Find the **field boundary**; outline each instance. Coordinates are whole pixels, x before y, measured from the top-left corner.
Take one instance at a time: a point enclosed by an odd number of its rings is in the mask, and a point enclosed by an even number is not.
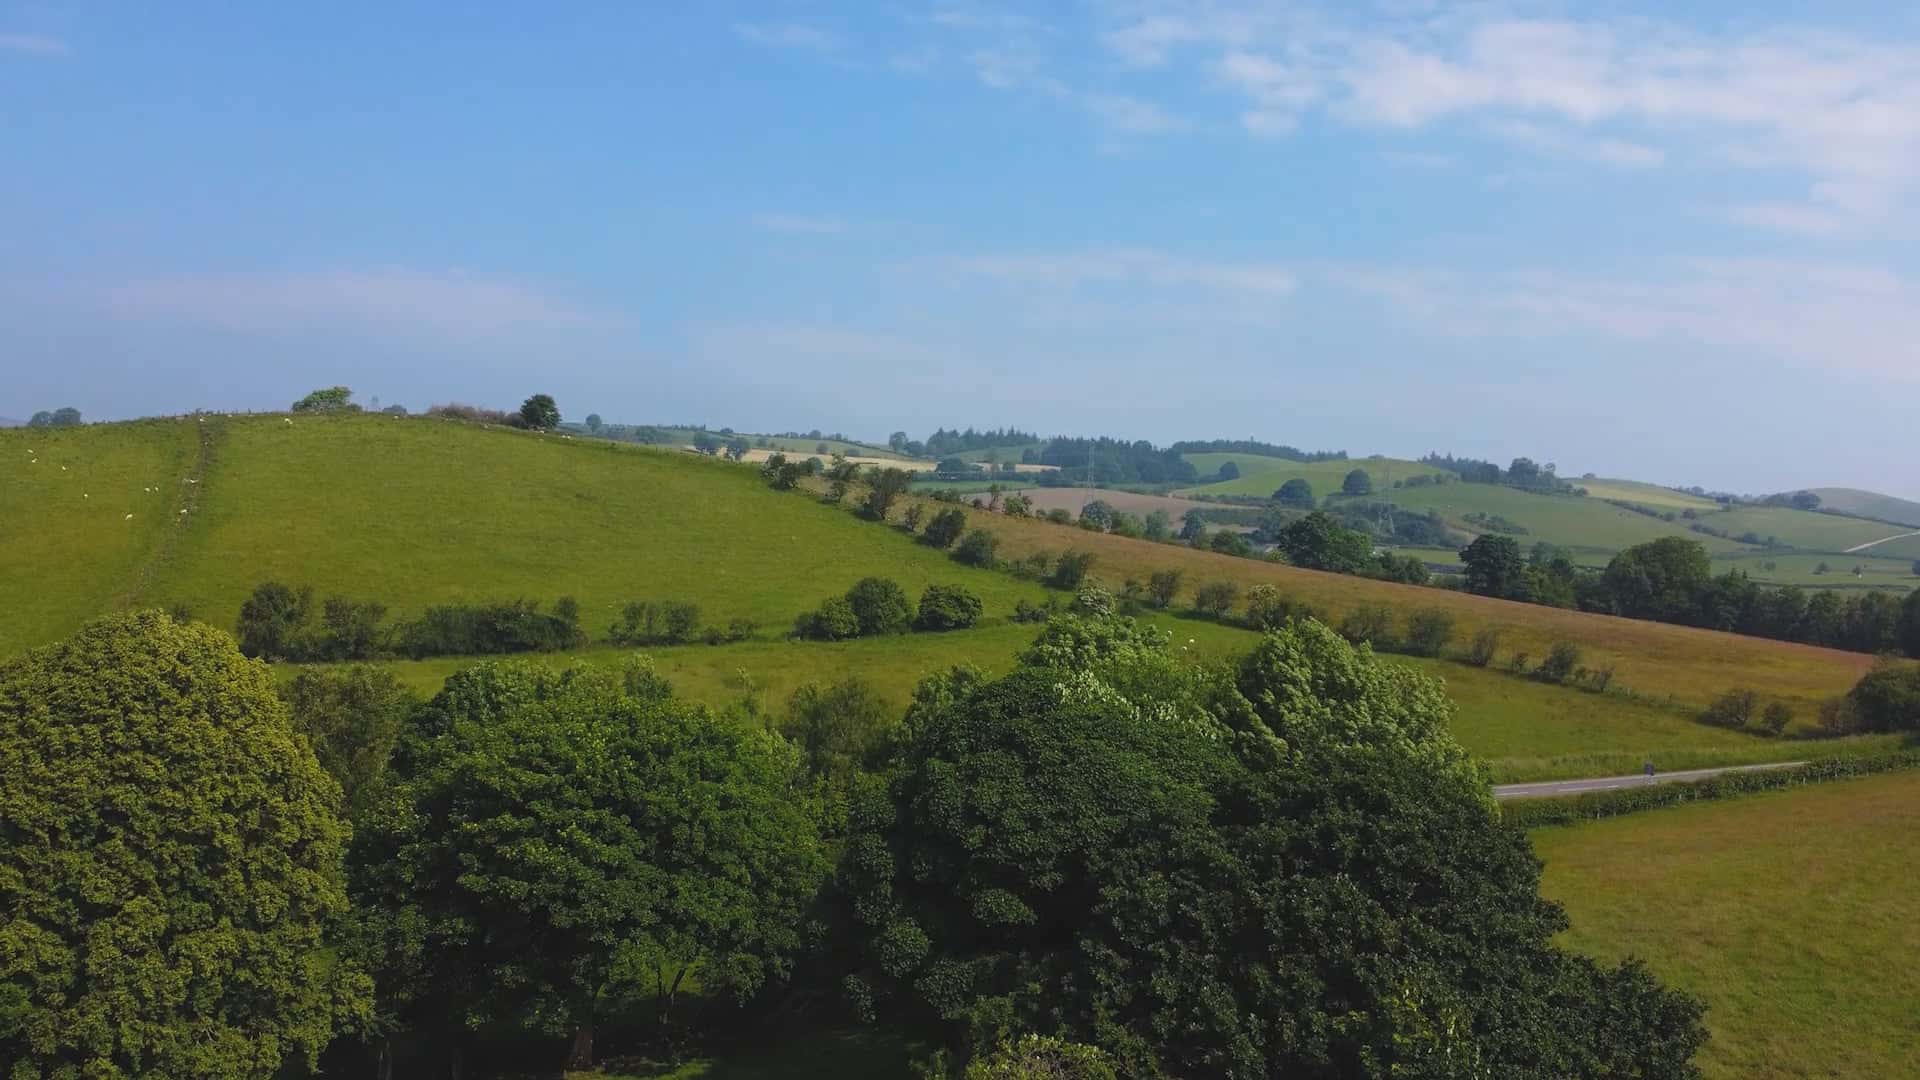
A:
[[[1577,824],[1695,802],[1713,801],[1752,793],[1903,770],[1920,768],[1920,748],[1879,755],[1824,760],[1797,766],[1723,773],[1702,781],[1623,788],[1568,797],[1543,797],[1501,802],[1501,818],[1522,828]]]

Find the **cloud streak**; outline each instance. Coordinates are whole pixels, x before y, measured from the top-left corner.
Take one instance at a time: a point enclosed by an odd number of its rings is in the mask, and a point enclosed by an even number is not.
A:
[[[305,272],[175,275],[126,282],[105,291],[107,311],[120,319],[186,322],[231,331],[258,333],[344,329],[363,332],[416,334],[462,342],[515,330],[580,330],[612,325],[618,321],[522,284],[459,273],[438,273],[406,269],[378,269]]]
[[[43,56],[66,56],[72,51],[65,41],[47,35],[13,33],[0,33],[0,51]]]
[[[733,24],[734,34],[752,44],[768,48],[830,53],[841,50],[847,44],[839,35],[827,30],[806,24],[789,22],[773,22],[763,23],[742,22]]]

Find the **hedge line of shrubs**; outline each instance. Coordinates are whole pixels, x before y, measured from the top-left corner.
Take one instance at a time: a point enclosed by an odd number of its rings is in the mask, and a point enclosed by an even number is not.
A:
[[[1685,803],[1714,800],[1749,793],[1920,767],[1920,750],[1907,750],[1881,755],[1829,759],[1800,766],[1724,773],[1701,781],[1650,784],[1567,797],[1512,800],[1501,804],[1503,819],[1524,828],[1579,823]]]
[[[897,582],[877,576],[862,579],[843,595],[827,599],[819,607],[796,618],[792,634],[796,638],[831,641],[900,633],[910,629],[935,632],[972,627],[984,611],[980,598],[962,586],[934,584],[924,591],[916,608],[910,606],[905,592]]]
[[[275,661],[323,661],[364,660],[399,655],[415,658],[443,655],[473,655],[562,650],[585,644],[588,637],[580,627],[578,603],[562,596],[547,613],[537,603],[525,600],[474,605],[438,605],[427,609],[418,618],[383,625],[386,608],[377,602],[328,597],[319,608],[318,626],[314,622],[315,607],[311,588],[293,589],[278,581],[259,584],[242,606],[235,633],[246,656]]]
[[[244,655],[271,661],[320,662],[559,651],[585,646],[591,638],[581,625],[579,604],[571,597],[560,597],[547,612],[531,600],[430,606],[418,618],[385,623],[386,607],[378,602],[330,597],[316,607],[311,588],[296,589],[272,581],[260,584],[243,604],[235,631]],[[698,606],[681,602],[637,601],[626,605],[605,639],[617,645],[674,645],[699,640],[718,645],[752,637],[756,624],[743,618],[701,631]]]

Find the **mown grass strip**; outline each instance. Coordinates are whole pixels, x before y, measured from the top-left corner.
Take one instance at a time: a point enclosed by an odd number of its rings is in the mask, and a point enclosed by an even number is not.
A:
[[[1797,766],[1759,771],[1728,773],[1697,782],[1663,784],[1618,789],[1567,797],[1518,800],[1502,804],[1502,817],[1523,828],[1577,824],[1665,807],[1723,799],[1741,795],[1920,767],[1920,749],[1908,749],[1880,755],[1828,759]]]

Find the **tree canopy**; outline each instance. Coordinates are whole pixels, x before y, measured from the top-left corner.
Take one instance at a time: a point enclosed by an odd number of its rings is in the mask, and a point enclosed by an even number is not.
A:
[[[1229,1077],[1686,1075],[1703,1034],[1694,1000],[1663,988],[1638,966],[1604,967],[1553,945],[1565,917],[1538,894],[1539,867],[1523,833],[1502,823],[1479,769],[1448,734],[1451,708],[1439,683],[1355,650],[1316,622],[1298,622],[1272,634],[1228,672],[1170,663],[1164,638],[1121,619],[1059,619],[1007,677],[936,681],[916,695],[896,769],[856,798],[844,878],[866,933],[865,966],[852,985],[866,1007],[927,1036],[982,1053],[1019,1030],[1097,1045],[1130,1074]]]
[[[558,427],[561,420],[561,415],[553,398],[549,395],[541,393],[530,396],[521,405],[518,414],[525,427],[538,431],[551,431]]]
[[[351,401],[352,391],[346,386],[335,386],[314,390],[292,404],[291,409],[295,412],[357,412],[361,408]]]
[[[1465,568],[1465,581],[1467,590],[1478,595],[1500,598],[1517,598],[1523,589],[1526,567],[1518,541],[1512,537],[1488,533],[1480,536],[1459,553]]]
[[[340,863],[347,832],[336,811],[341,793],[296,734],[265,666],[246,660],[220,631],[150,611],[96,620],[70,640],[0,666],[0,940],[0,1055],[15,1077],[271,1078],[283,1063],[312,1063],[338,1024],[365,1012],[367,981],[328,959],[331,931],[347,907]]]
[[[423,1021],[454,1029],[506,1023],[571,1038],[568,1067],[592,1065],[594,1024],[611,991],[652,994],[665,1010],[697,965],[704,989],[748,994],[787,970],[803,938],[803,913],[825,868],[815,832],[791,788],[796,756],[776,735],[718,722],[702,708],[675,701],[644,665],[621,672],[578,667],[559,672],[527,663],[499,661],[457,673],[426,707],[398,749],[392,810],[355,837],[355,887],[363,903],[393,919],[384,965],[398,983],[420,988],[402,1007]]]
[[[1343,481],[1342,488],[1342,493],[1351,496],[1359,496],[1371,494],[1373,490],[1372,478],[1363,468],[1356,468],[1347,473]]]
[[[1311,509],[1317,504],[1311,484],[1305,479],[1296,477],[1285,482],[1273,495],[1273,499],[1282,506],[1299,509]]]

